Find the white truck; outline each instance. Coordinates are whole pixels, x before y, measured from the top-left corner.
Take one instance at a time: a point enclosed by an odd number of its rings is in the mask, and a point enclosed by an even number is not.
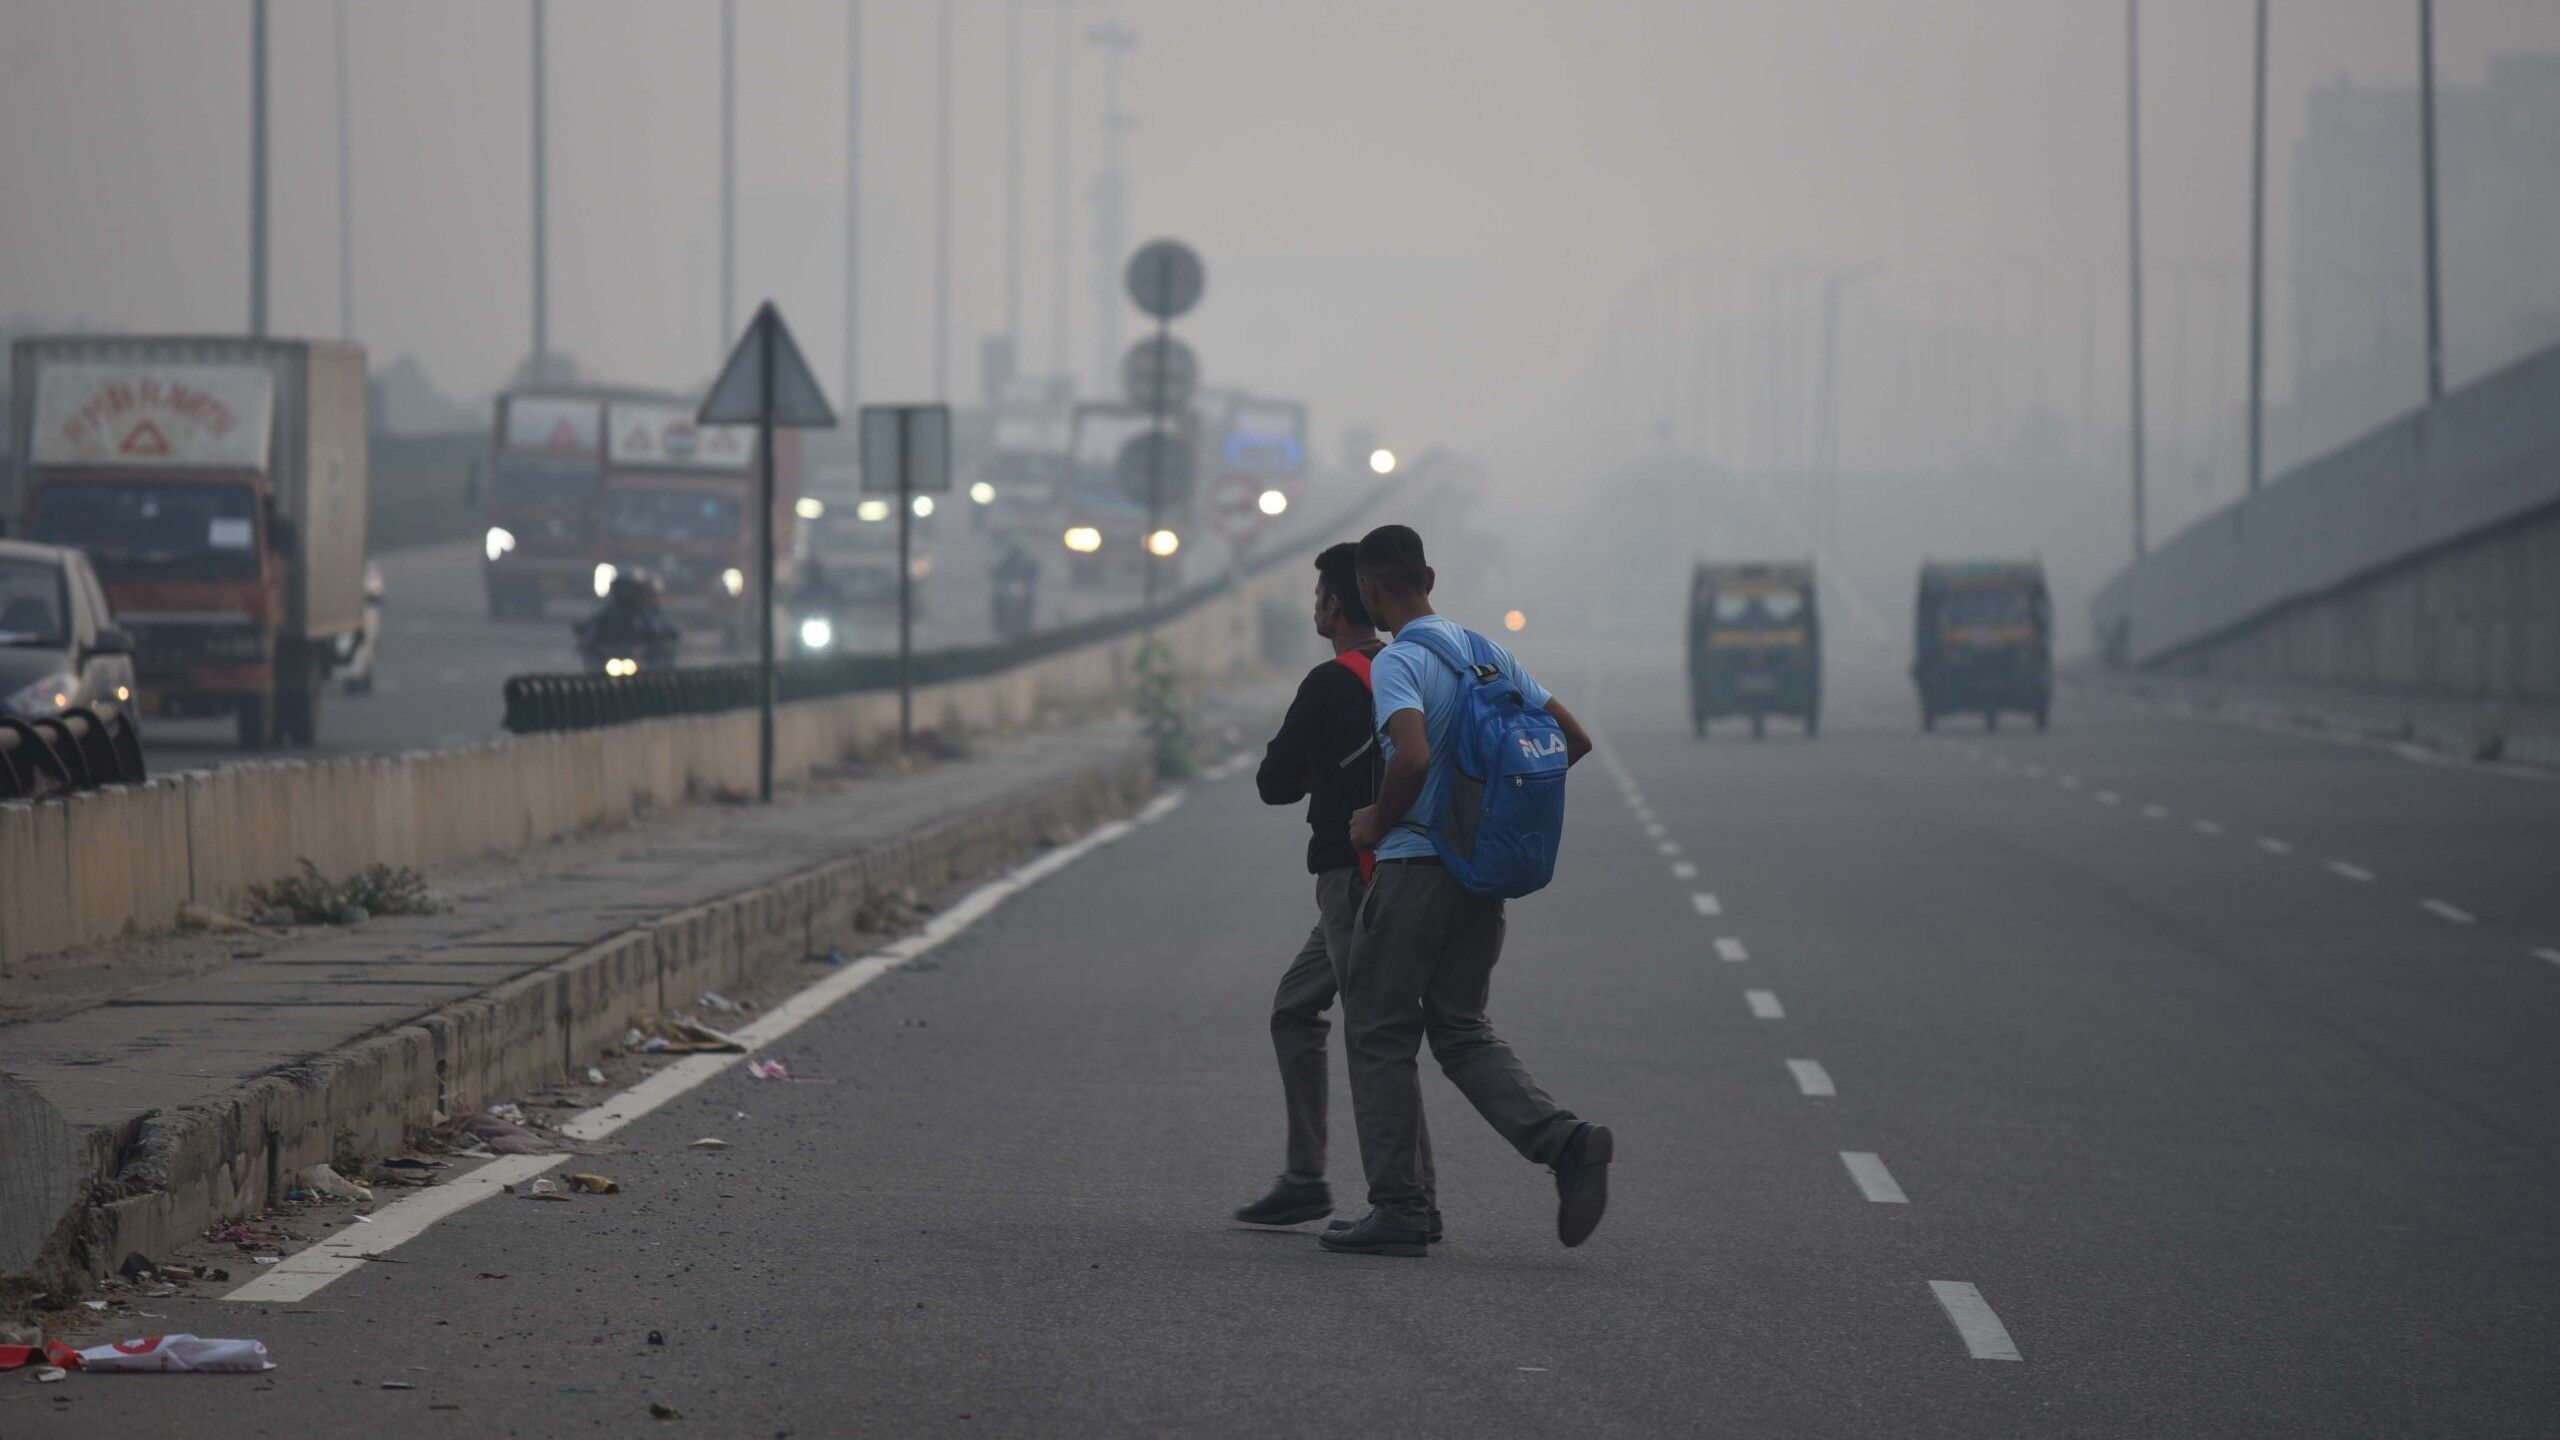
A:
[[[11,461],[0,510],[18,536],[87,552],[136,648],[138,714],[234,716],[243,748],[317,742],[319,701],[331,670],[365,640],[365,539],[368,490],[368,398],[365,354],[360,347],[332,342],[221,337],[64,336],[19,338],[12,352]]]

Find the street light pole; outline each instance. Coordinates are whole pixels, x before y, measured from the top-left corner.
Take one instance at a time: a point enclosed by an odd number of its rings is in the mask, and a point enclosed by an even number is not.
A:
[[[336,157],[337,165],[339,314],[341,339],[353,340],[353,300],[350,103],[348,94],[347,29],[347,0],[335,0],[333,29]]]
[[[2268,0],[2255,0],[2255,70],[2253,109],[2252,203],[2251,218],[2249,363],[2246,474],[2248,491],[2255,492],[2261,484],[2263,471],[2264,259],[2266,140],[2266,113],[2268,78]]]
[[[2137,561],[2147,553],[2144,454],[2142,251],[2140,211],[2139,58],[2138,0],[2126,0],[2126,57],[2129,311],[2130,375],[2130,432],[2132,548]]]
[[[2423,185],[2424,195],[2424,247],[2428,400],[2431,405],[2443,398],[2444,368],[2440,289],[2440,268],[2436,150],[2435,67],[2433,49],[2433,0],[2419,0],[2420,49],[2419,54]]]
[[[736,334],[734,319],[734,287],[736,171],[736,75],[735,52],[736,14],[735,0],[723,0],[721,11],[721,99],[720,103],[721,175],[719,334],[724,345]]]
[[[1007,184],[1005,300],[1005,336],[1018,358],[1022,315],[1023,160],[1022,39],[1025,0],[1009,0],[1007,40]]]
[[[1071,67],[1073,28],[1067,13],[1074,0],[1055,0],[1053,104],[1055,113],[1052,133],[1053,161],[1052,284],[1052,332],[1050,338],[1050,373],[1062,381],[1070,374],[1069,296],[1071,243],[1070,162],[1072,153],[1070,119]]]
[[[541,383],[548,374],[547,258],[547,145],[546,58],[547,0],[533,0],[531,15],[531,219],[531,381]]]
[[[950,323],[951,319],[953,106],[953,26],[951,0],[937,0],[937,111],[935,137],[936,177],[935,187],[934,330],[932,345],[935,399],[948,402],[951,389]]]
[[[1123,58],[1139,44],[1138,32],[1121,21],[1106,20],[1088,28],[1087,37],[1103,54],[1105,159],[1094,188],[1096,222],[1097,384],[1103,384],[1117,365],[1120,347],[1120,269],[1126,244],[1127,180],[1125,170],[1125,133],[1135,122],[1121,110],[1121,74]]]
[[[862,205],[862,42],[863,0],[848,0],[847,14],[846,99],[846,207],[844,223],[843,338],[844,349],[842,414],[859,415],[861,227]]]
[[[268,203],[269,183],[268,109],[268,0],[251,0],[251,126],[249,326],[252,335],[264,337],[269,329]]]

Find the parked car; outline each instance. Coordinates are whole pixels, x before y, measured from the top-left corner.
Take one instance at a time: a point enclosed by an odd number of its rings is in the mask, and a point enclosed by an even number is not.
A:
[[[131,705],[135,681],[132,638],[117,625],[94,570],[79,550],[0,539],[0,714],[26,720],[44,719],[86,708],[105,718]]]

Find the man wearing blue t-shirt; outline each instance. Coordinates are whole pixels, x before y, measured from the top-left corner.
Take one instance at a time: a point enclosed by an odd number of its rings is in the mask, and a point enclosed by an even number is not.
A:
[[[1371,531],[1358,545],[1360,597],[1374,620],[1397,637],[1371,662],[1375,718],[1385,738],[1387,765],[1376,802],[1350,818],[1351,844],[1378,852],[1375,880],[1353,926],[1342,989],[1353,1095],[1371,1210],[1351,1227],[1318,1237],[1327,1248],[1345,1252],[1410,1256],[1427,1255],[1429,1195],[1417,1161],[1422,1112],[1416,1058],[1424,1037],[1448,1078],[1523,1157],[1553,1170],[1559,1194],[1558,1234],[1567,1247],[1587,1240],[1603,1215],[1614,1136],[1557,1105],[1489,1024],[1485,1007],[1504,932],[1504,901],[1470,894],[1442,866],[1430,837],[1451,786],[1452,727],[1465,679],[1414,640],[1423,629],[1438,629],[1465,654],[1465,632],[1430,608],[1434,579],[1418,533],[1390,524]],[[1591,751],[1591,741],[1577,719],[1498,645],[1489,645],[1496,664],[1530,704],[1545,707],[1565,737],[1569,764]]]

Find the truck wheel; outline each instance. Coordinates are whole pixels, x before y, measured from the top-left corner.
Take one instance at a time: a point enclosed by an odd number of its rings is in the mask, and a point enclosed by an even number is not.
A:
[[[235,714],[237,745],[244,751],[263,751],[272,747],[275,737],[272,708],[266,696],[246,697],[240,702]]]

